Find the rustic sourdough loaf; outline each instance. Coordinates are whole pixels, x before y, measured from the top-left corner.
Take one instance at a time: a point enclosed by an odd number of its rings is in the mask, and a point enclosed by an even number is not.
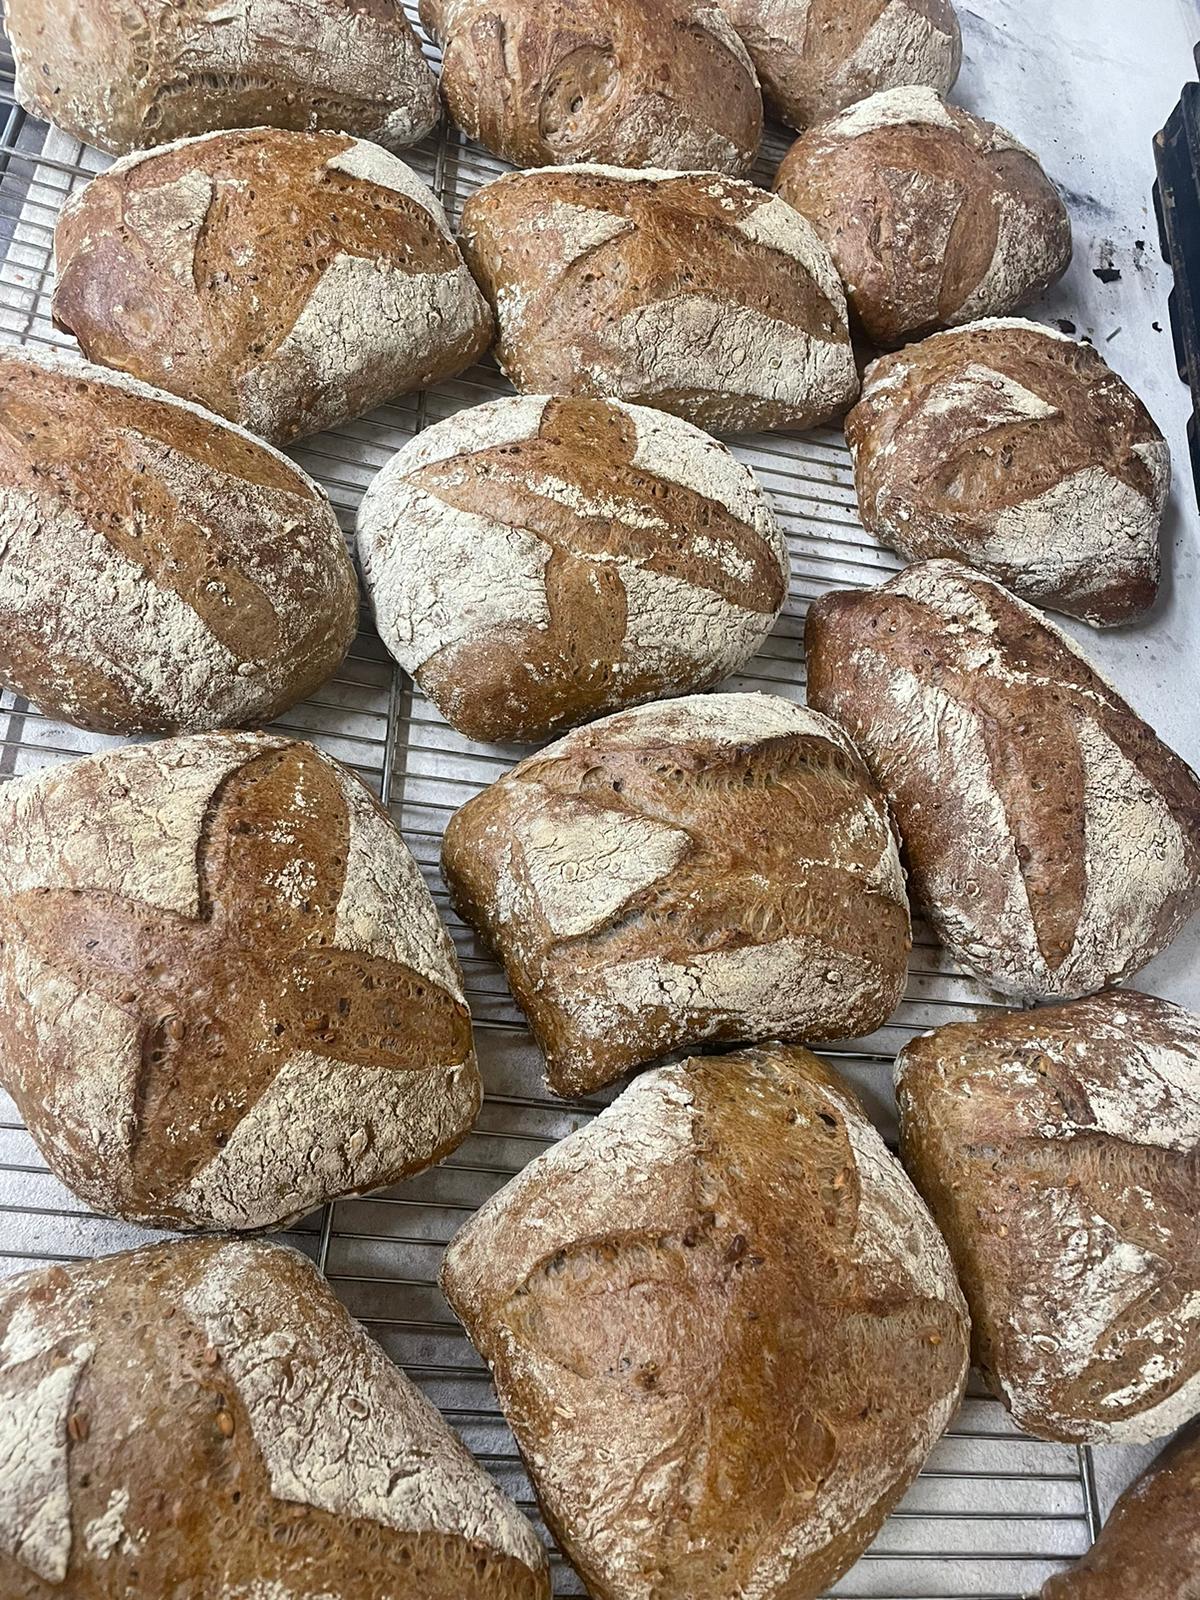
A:
[[[862,398],[846,420],[861,514],[866,528],[908,558],[955,557],[988,574],[1025,599],[1100,625],[1128,622],[1155,602],[1159,575],[1159,526],[1170,482],[1170,451],[1142,402],[1091,346],[1034,323],[1011,319],[984,321],[935,336],[876,362],[867,370]]]
[[[339,1600],[550,1600],[545,1554],[534,1530],[474,1461],[429,1402],[343,1309],[314,1268],[295,1251],[259,1242],[196,1239],[30,1272],[0,1285],[0,1441],[4,1470],[0,1507],[0,1591],[11,1600]]]
[[[436,82],[399,0],[229,0],[215,4],[194,0],[86,0],[5,0],[5,24],[16,62],[15,98],[32,114],[113,155],[216,129],[272,125],[296,130],[330,128],[366,137],[390,148],[415,142],[431,131],[439,116]]]
[[[775,189],[810,221],[829,248],[847,291],[852,315],[872,342],[889,347],[937,328],[1005,314],[1038,297],[1067,270],[1073,249],[1067,210],[1035,157],[1006,131],[942,101],[932,88],[904,87],[884,91],[815,126],[793,146],[778,171]]]
[[[906,1489],[957,1409],[967,1369],[967,1316],[943,1242],[910,1184],[849,1091],[813,1055],[777,1046],[666,1066],[641,1078],[592,1123],[540,1156],[467,1223],[448,1249],[441,1278],[449,1300],[488,1363],[548,1523],[596,1600],[812,1600],[856,1560]]]
[[[458,963],[419,871],[390,820],[356,777],[307,744],[264,734],[217,733],[123,748],[11,783],[0,797],[0,1074],[54,1173],[100,1211],[145,1222],[182,1227],[247,1228],[279,1224],[342,1195],[387,1185],[445,1156],[470,1131],[481,1093]]]
[[[868,1034],[886,1021],[903,993],[910,937],[904,882],[886,806],[847,739],[824,719],[775,695],[720,694],[665,701],[605,718],[528,758],[457,811],[445,834],[442,867],[459,910],[501,955],[511,988],[546,1056],[549,1084],[561,1094],[585,1093],[660,1055],[705,1040],[824,1040]]]
[[[1042,1600],[1200,1600],[1200,1422],[1199,1418],[1166,1448],[1160,1457],[1117,1501],[1094,1547],[1072,1569],[1049,1580],[1042,1590]]]
[[[307,134],[263,128],[211,134],[124,158],[70,199],[56,227],[54,321],[77,337],[87,356],[210,408],[276,444],[342,423],[393,396],[459,373],[486,351],[492,341],[492,317],[453,240],[443,209],[410,167],[377,146],[339,133]]]
[[[1056,1441],[1138,1442],[1165,1436],[1200,1409],[1200,1133],[1200,1019],[1160,1000],[1129,991],[1117,991],[1033,1012],[994,1012],[982,1022],[945,1026],[907,1045],[896,1063],[903,1159],[948,1242],[971,1311],[976,1359],[1023,1429]]]
[[[711,686],[746,663],[768,633],[785,599],[789,569],[786,548],[765,496],[750,473],[718,442],[669,414],[613,401],[536,398],[504,399],[462,412],[422,432],[390,461],[369,488],[357,519],[360,562],[383,642],[461,733],[479,740],[541,740],[595,716],[653,698]]]
[[[842,414],[858,391],[843,291],[827,251],[809,224],[781,201],[748,183],[708,173],[640,172],[584,165],[508,175],[474,193],[464,208],[460,238],[466,258],[497,314],[499,363],[519,392],[620,398],[654,405],[716,432],[812,426]]]
[[[357,625],[357,582],[342,536],[324,492],[287,458],[233,425],[166,393],[59,353],[8,346],[0,363],[0,680],[52,716],[95,729],[120,733],[181,731],[270,719],[314,691],[341,664]]]
[[[558,162],[598,161],[631,167],[662,167],[742,173],[753,163],[762,133],[762,101],[753,64],[722,9],[712,0],[420,0],[421,20],[443,47],[442,92],[453,118],[470,136],[518,167]]]
[[[806,633],[809,702],[844,727],[888,796],[906,853],[913,890],[946,946],[998,990],[1031,999],[1072,998],[1127,977],[1164,949],[1200,904],[1200,779],[1107,684],[1061,632],[994,582],[954,562],[928,561],[912,566],[877,590],[828,594],[810,610]]]
[[[878,91],[909,84],[924,84],[945,95],[956,81],[961,63],[962,45],[959,24],[950,0],[719,0],[750,53],[768,103],[781,119],[800,129]]]

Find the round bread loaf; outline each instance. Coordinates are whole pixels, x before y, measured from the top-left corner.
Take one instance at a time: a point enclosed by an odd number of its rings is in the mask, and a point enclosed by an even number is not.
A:
[[[526,759],[455,813],[445,834],[442,865],[457,907],[501,956],[512,991],[545,1054],[549,1086],[559,1094],[585,1094],[648,1061],[704,1040],[828,1040],[869,1034],[888,1020],[903,992],[911,937],[904,879],[886,806],[848,740],[828,721],[775,695],[719,694],[664,701],[605,718]]]
[[[550,1600],[545,1554],[535,1531],[469,1454],[432,1405],[344,1310],[315,1269],[295,1251],[261,1242],[195,1239],[30,1272],[0,1284],[0,1446],[4,1467],[0,1512],[0,1588],[7,1600],[315,1600]]]
[[[846,436],[853,455],[860,512],[866,529],[910,560],[952,556],[986,573],[1029,601],[1103,626],[1131,621],[1154,604],[1159,580],[1159,526],[1170,483],[1170,452],[1164,437],[1135,393],[1109,368],[1094,348],[1046,327],[1019,320],[991,320],[943,333],[875,362],[867,371],[861,400],[847,418]]]
[[[487,1362],[548,1523],[596,1600],[812,1600],[844,1573],[870,1543],[955,1414],[967,1373],[967,1316],[945,1245],[901,1168],[849,1092],[819,1060],[804,1051],[777,1046],[668,1065],[641,1078],[596,1120],[540,1156],[477,1213],[451,1243],[443,1266],[443,1289]],[[630,1502],[630,1485],[654,1487]]]
[[[827,251],[812,228],[787,205],[747,182],[704,173],[644,172],[585,165],[509,175],[475,192],[464,208],[460,238],[468,262],[497,314],[499,364],[520,392],[609,397],[647,403],[717,432],[814,426],[842,414],[858,392],[843,291]]]
[[[538,741],[593,717],[649,699],[711,686],[743,665],[767,636],[787,594],[787,550],[766,498],[749,472],[718,442],[669,414],[618,402],[538,398],[503,399],[460,413],[418,435],[375,477],[357,520],[360,560],[382,640],[458,731],[473,739]]]
[[[324,492],[291,461],[244,431],[160,390],[56,352],[9,347],[0,356],[0,680],[50,716],[97,730],[126,733],[184,731],[269,720],[314,691],[341,663],[357,628],[357,583],[345,543]]]
[[[789,151],[776,176],[775,189],[811,222],[829,248],[846,289],[852,314],[868,339],[888,348],[935,329],[1006,314],[1041,295],[1068,269],[1072,251],[1070,221],[1060,197],[1034,156],[1003,129],[943,102],[932,88],[906,87],[884,91],[809,130]]]
[[[806,631],[808,701],[846,729],[886,794],[905,848],[914,894],[948,949],[994,988],[1027,999],[1073,998],[1121,981],[1165,948],[1200,905],[1200,779],[1132,710],[1058,629],[994,582],[952,561],[927,561],[910,567],[874,591],[828,593],[809,610]]]
[[[1091,1551],[1069,1570],[1048,1580],[1042,1591],[1041,1600],[1171,1600],[1200,1600],[1200,1421],[1199,1417],[1172,1442],[1153,1465],[1120,1496]]]
[[[962,50],[960,27],[951,0],[719,0],[752,57],[768,105],[784,121],[800,129],[881,90],[907,85],[925,85],[943,95],[953,87],[960,69]]]
[[[441,90],[453,119],[467,134],[518,167],[593,160],[631,167],[665,167],[741,174],[757,155],[762,131],[762,102],[755,70],[740,39],[716,0],[420,0],[421,21],[444,48]]]
[[[492,341],[492,317],[456,246],[441,206],[408,166],[377,146],[337,133],[307,134],[264,129],[211,134],[126,157],[79,191],[64,208],[54,235],[57,277],[53,303],[55,324],[76,336],[88,357],[190,399],[278,444],[355,418],[391,397],[459,373],[485,352]]]
[[[86,0],[5,0],[5,23],[16,63],[15,96],[25,109],[99,149],[115,155],[220,128],[244,128],[264,124],[298,130],[325,128],[342,130],[393,148],[419,141],[435,126],[439,115],[436,81],[399,0],[223,0],[211,5],[189,0]]]
[[[50,1166],[65,1184],[102,1212],[168,1227],[247,1228],[278,1225],[342,1195],[385,1186],[444,1157],[469,1132],[481,1095],[457,960],[420,872],[389,818],[355,777],[307,744],[264,734],[215,733],[123,748],[13,782],[0,793],[0,1074]]]
[[[943,1026],[903,1049],[896,1065],[903,1159],[948,1242],[971,1313],[977,1362],[1022,1429],[1047,1439],[1070,1442],[1143,1442],[1167,1435],[1200,1409],[1200,1253],[1200,1019],[1158,999],[1126,990],[1031,1012],[994,1012],[982,1022]],[[1142,1597],[1133,1584],[1120,1595]]]

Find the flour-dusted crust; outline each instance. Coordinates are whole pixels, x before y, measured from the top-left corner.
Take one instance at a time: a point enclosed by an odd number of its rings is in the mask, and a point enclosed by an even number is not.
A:
[[[1171,1600],[1199,1600],[1200,1583],[1200,1425],[1197,1418],[1119,1498],[1092,1549],[1069,1570],[1049,1579],[1041,1593],[1041,1600]]]
[[[510,174],[476,192],[464,207],[461,232],[463,252],[497,315],[499,362],[519,392],[618,398],[652,405],[719,433],[817,425],[845,412],[859,384],[850,347],[844,294],[828,252],[813,228],[784,202],[743,181],[703,172],[629,171],[600,164]]]
[[[10,347],[0,357],[0,680],[56,717],[90,728],[121,733],[182,731],[269,720],[316,689],[340,665],[357,626],[357,581],[325,492],[288,459],[244,430],[160,390],[57,352]]]
[[[381,0],[179,0],[91,0],[82,8],[72,0],[5,0],[5,20],[16,63],[16,98],[28,111],[115,156],[212,130],[270,125],[293,130],[335,129],[363,137],[389,148],[412,144],[430,132],[439,118],[436,82],[402,6]]]
[[[1127,705],[1058,629],[996,583],[959,564],[945,560],[919,562],[876,590],[828,594],[810,610],[806,634],[809,700],[850,734],[888,798],[906,851],[914,894],[946,945],[988,984],[1027,999],[1073,998],[1129,976],[1162,950],[1200,905],[1200,779]]]
[[[426,429],[388,463],[369,488],[358,517],[359,558],[384,643],[462,734],[477,739],[538,741],[596,716],[648,699],[711,686],[743,666],[769,633],[787,592],[788,553],[765,496],[750,473],[723,445],[670,414],[618,402],[533,397],[497,400]]]
[[[629,168],[650,167],[744,173],[756,157],[762,132],[762,101],[754,68],[740,39],[714,0],[420,0],[421,21],[443,47],[442,91],[452,117],[470,136],[519,167],[598,160]]]
[[[984,1022],[946,1026],[910,1043],[898,1058],[897,1075],[904,1160],[949,1243],[971,1310],[978,1361],[1022,1428],[1045,1438],[1075,1442],[1141,1442],[1165,1436],[1200,1410],[1200,1018],[1150,996],[1121,990],[1038,1011],[994,1014]]]
[[[548,1082],[557,1093],[583,1093],[672,1050],[706,1040],[829,1039],[869,1034],[887,1020],[903,992],[910,939],[904,881],[888,813],[848,740],[826,720],[777,696],[718,693],[664,701],[604,718],[528,758],[457,812],[444,835],[443,869],[458,907],[501,955],[511,987],[546,1055]]]
[[[299,133],[265,128],[208,134],[124,158],[79,191],[64,209],[56,229],[55,322],[76,336],[88,357],[193,400],[277,443],[343,423],[391,397],[450,377],[474,362],[492,343],[492,317],[451,236],[443,208],[410,168],[380,147],[339,133]]]
[[[943,95],[953,87],[961,65],[962,43],[958,20],[950,0],[719,0],[752,56],[767,102],[783,120],[801,129],[879,91],[909,85],[924,85]]]
[[[955,1414],[967,1370],[967,1317],[945,1246],[911,1185],[849,1091],[807,1051],[776,1046],[667,1066],[642,1077],[593,1122],[539,1157],[474,1216],[449,1246],[441,1278],[450,1302],[488,1363],[548,1523],[596,1600],[803,1600],[826,1590],[867,1547]]]
[[[140,1221],[183,1227],[248,1228],[280,1224],[338,1196],[385,1186],[444,1157],[470,1131],[481,1093],[458,962],[419,870],[391,822],[355,777],[307,744],[272,735],[218,733],[124,748],[9,784],[0,797],[0,906],[5,934],[0,953],[0,1073],[53,1171],[100,1211]]]
[[[861,399],[847,419],[846,434],[854,459],[860,513],[868,530],[911,560],[952,556],[988,574],[1028,601],[1104,626],[1130,621],[1154,604],[1160,575],[1159,527],[1170,483],[1170,448],[1141,401],[1091,346],[1028,321],[985,320],[931,337],[874,363],[867,371]]]
[[[207,1240],[169,1244],[25,1274],[0,1285],[0,1585],[6,1600],[43,1600],[51,1594],[154,1600],[182,1593],[217,1600],[349,1600],[420,1595],[423,1600],[550,1600],[545,1553],[534,1530],[473,1460],[433,1407],[347,1314],[311,1265],[292,1250],[257,1242]]]
[[[1037,298],[1067,270],[1072,252],[1070,220],[1061,199],[1034,156],[1003,129],[944,102],[933,88],[907,86],[883,91],[814,126],[789,151],[776,176],[775,189],[811,222],[830,250],[846,288],[852,314],[873,343],[889,348],[936,329],[1004,315]]]

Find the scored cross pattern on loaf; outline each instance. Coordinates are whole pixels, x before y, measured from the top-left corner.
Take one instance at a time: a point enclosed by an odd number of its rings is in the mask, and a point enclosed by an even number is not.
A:
[[[331,768],[300,744],[247,761],[214,795],[199,846],[201,916],[193,920],[100,891],[36,890],[3,901],[9,928],[47,964],[70,973],[84,992],[96,992],[137,1018],[142,1060],[134,1092],[130,1161],[134,1180],[153,1202],[166,1205],[251,1111],[281,1067],[298,1049],[332,1061],[360,1062],[397,1071],[422,1071],[463,1061],[471,1050],[471,1027],[465,1004],[406,965],[335,947],[334,933],[349,840],[349,821],[340,785]],[[4,1019],[6,1034],[22,1024]]]

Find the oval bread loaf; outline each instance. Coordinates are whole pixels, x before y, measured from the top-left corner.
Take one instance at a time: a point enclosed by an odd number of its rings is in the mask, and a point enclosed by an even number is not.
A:
[[[750,53],[768,103],[782,120],[801,129],[881,90],[910,84],[927,86],[945,95],[957,80],[962,56],[961,28],[950,0],[719,0]]]
[[[66,1184],[102,1212],[172,1227],[247,1228],[277,1225],[339,1196],[387,1185],[442,1158],[469,1132],[481,1095],[457,958],[419,871],[391,821],[356,778],[307,744],[264,734],[217,733],[123,748],[11,783],[0,796],[0,1072],[48,1163]]]
[[[977,1361],[1021,1428],[1047,1439],[1072,1442],[1142,1442],[1167,1435],[1200,1409],[1200,1252],[1200,1019],[1164,1001],[1122,990],[1032,1012],[993,1012],[985,1021],[943,1027],[908,1044],[896,1062],[903,1159],[949,1245],[971,1312]]]
[[[1165,948],[1200,904],[1200,780],[1121,699],[1060,631],[994,582],[952,561],[928,561],[912,566],[877,590],[826,595],[810,610],[806,629],[809,701],[848,732],[887,795],[906,851],[913,890],[945,945],[992,986],[1027,999],[1072,998],[1118,982]]]
[[[742,666],[765,639],[785,599],[789,569],[786,548],[767,501],[750,472],[716,441],[669,414],[618,402],[537,398],[505,399],[464,411],[424,431],[396,455],[371,484],[358,516],[359,553],[379,632],[387,646],[458,731],[474,739],[537,741],[601,714],[659,696],[708,687]]]
[[[220,0],[210,5],[188,0],[87,0],[5,0],[5,24],[16,62],[15,96],[25,109],[99,149],[115,155],[217,129],[269,125],[298,130],[329,128],[359,135],[391,149],[418,141],[431,131],[439,117],[436,82],[399,0]]]
[[[502,957],[511,988],[545,1054],[550,1087],[559,1094],[585,1093],[658,1056],[704,1040],[831,1039],[868,1034],[886,1022],[903,992],[911,934],[904,882],[887,809],[848,740],[826,720],[775,695],[719,694],[664,701],[605,718],[526,759],[455,813],[445,834],[442,866],[458,909]]]
[[[183,731],[269,720],[314,691],[340,664],[356,630],[358,582],[325,493],[292,462],[246,432],[160,390],[55,352],[8,347],[0,362],[0,680],[56,718],[90,728],[119,733]]]
[[[420,0],[421,21],[443,47],[442,92],[455,123],[494,152],[519,167],[594,160],[624,166],[744,173],[755,159],[762,133],[762,101],[753,64],[722,9],[712,0]]]
[[[342,423],[394,396],[457,374],[483,354],[492,342],[492,317],[453,240],[443,209],[409,167],[377,146],[338,133],[306,134],[264,128],[206,135],[124,158],[69,200],[55,230],[54,322],[76,336],[88,357],[201,404],[277,444]]]
[[[1199,1417],[1170,1444],[1152,1466],[1119,1497],[1093,1548],[1067,1572],[1052,1577],[1043,1588],[1040,1600],[1125,1600],[1132,1594],[1139,1600],[1200,1600],[1200,1433]]]
[[[470,1220],[449,1246],[441,1275],[446,1295],[487,1362],[548,1523],[596,1600],[811,1600],[841,1575],[871,1541],[957,1410],[967,1370],[966,1312],[944,1244],[906,1177],[853,1097],[821,1062],[803,1050],[774,1047],[673,1064],[643,1076],[597,1119],[533,1161]]]
[[[1067,269],[1072,255],[1071,226],[1064,204],[1034,155],[1003,129],[944,102],[931,88],[907,87],[885,91],[812,128],[788,152],[775,179],[776,190],[811,222],[830,250],[847,292],[852,314],[869,340],[888,348],[938,328],[1006,315],[1045,292]]]
[[[783,202],[746,182],[703,173],[641,172],[585,166],[511,174],[477,191],[464,207],[460,237],[466,259],[497,314],[499,363],[519,392],[618,398],[653,405],[715,432],[814,426],[842,414],[858,389],[842,290],[828,253],[811,227]]]
[[[884,357],[867,369],[862,397],[845,423],[864,527],[910,560],[953,557],[995,578],[1024,599],[1102,626],[1130,621],[1149,608],[1156,599],[1160,567],[1159,527],[1170,483],[1170,453],[1166,441],[1137,395],[1111,370],[1092,346],[1033,323],[1013,319],[978,322]]]
[[[355,1599],[419,1595],[424,1600],[550,1600],[545,1554],[535,1531],[478,1465],[429,1402],[346,1312],[310,1263],[293,1250],[260,1242],[197,1239],[32,1271],[0,1284],[0,1439],[4,1452],[4,1492],[0,1497],[0,1590],[7,1600],[185,1600]]]

